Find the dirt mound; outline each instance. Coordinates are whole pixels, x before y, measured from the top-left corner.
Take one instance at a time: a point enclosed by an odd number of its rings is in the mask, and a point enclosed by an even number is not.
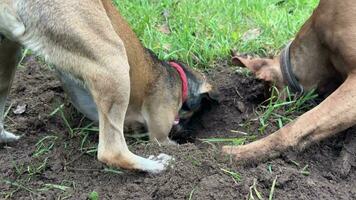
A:
[[[58,111],[56,115],[49,115],[62,105],[65,97],[59,83],[54,77],[51,70],[32,57],[26,59],[26,67],[18,70],[9,101],[11,107],[6,123],[8,129],[16,133],[24,134],[23,138],[16,144],[0,147],[0,198],[25,199],[86,199],[94,191],[99,194],[100,199],[248,199],[251,193],[258,200],[256,191],[267,200],[274,181],[276,179],[274,199],[356,199],[356,174],[354,166],[346,177],[340,170],[343,163],[340,156],[343,152],[345,140],[352,150],[355,146],[351,141],[355,140],[355,129],[348,130],[348,134],[344,134],[321,143],[299,154],[289,154],[281,158],[254,166],[236,166],[230,158],[220,154],[218,145],[203,143],[199,140],[190,143],[172,147],[159,147],[153,144],[131,144],[129,148],[137,154],[147,156],[163,152],[174,156],[175,160],[174,166],[165,173],[158,175],[150,175],[142,173],[136,173],[108,168],[96,160],[94,147],[97,143],[97,132],[75,133],[77,126],[84,127],[87,122],[76,112],[63,113],[72,128],[70,130]],[[203,113],[189,124],[189,130],[185,132],[186,138],[197,139],[242,136],[236,130],[247,132],[261,137],[256,130],[258,122],[253,111],[259,103],[265,99],[265,88],[264,84],[251,78],[246,78],[238,74],[226,64],[222,64],[213,71],[209,72],[209,76],[219,88],[221,95],[221,105]],[[17,106],[27,104],[26,113],[17,115],[12,112]],[[67,102],[63,105],[67,112],[72,110]],[[240,126],[246,122],[250,122],[250,128]],[[270,131],[277,127],[269,127]]]

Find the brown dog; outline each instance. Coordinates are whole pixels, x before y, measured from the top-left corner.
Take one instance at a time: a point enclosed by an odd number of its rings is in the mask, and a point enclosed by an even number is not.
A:
[[[0,31],[5,37],[0,46],[0,142],[9,142],[19,139],[15,135],[3,129],[3,116],[6,97],[9,91],[22,45],[44,56],[47,61],[54,64],[65,77],[74,79],[66,83],[75,83],[73,91],[84,88],[85,93],[93,99],[98,110],[99,132],[98,159],[110,165],[122,168],[140,170],[155,173],[163,171],[171,158],[164,154],[146,159],[133,154],[127,147],[123,133],[124,127],[124,121],[136,120],[143,121],[147,124],[151,139],[163,143],[169,143],[168,134],[174,123],[183,103],[196,107],[202,97],[207,95],[211,88],[204,77],[176,63],[170,65],[160,62],[142,47],[138,39],[128,25],[123,19],[109,0],[83,0],[79,1],[67,0],[1,0],[0,5]],[[183,96],[186,96],[186,102],[183,102]],[[77,101],[79,106],[82,101]],[[79,83],[84,86],[78,87]]]
[[[356,43],[356,6],[353,0],[336,1],[332,0],[321,0],[318,6],[311,17],[304,25],[297,35],[294,41],[284,49],[281,55],[273,59],[248,59],[240,57],[235,57],[233,61],[249,68],[256,74],[258,78],[275,82],[278,87],[282,87],[287,85],[296,92],[302,92],[306,90],[316,89],[322,93],[333,91],[321,104],[271,135],[252,143],[238,147],[224,146],[223,151],[234,156],[238,160],[261,160],[275,157],[289,149],[295,149],[300,150],[314,143],[336,134],[356,124]]]

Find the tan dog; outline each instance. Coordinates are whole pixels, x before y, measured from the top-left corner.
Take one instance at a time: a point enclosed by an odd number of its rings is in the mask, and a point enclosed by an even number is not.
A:
[[[1,0],[0,5],[0,31],[5,37],[0,46],[0,142],[9,142],[19,139],[15,135],[3,129],[3,116],[6,97],[9,91],[22,45],[44,56],[47,61],[54,64],[65,77],[71,77],[78,87],[79,81],[83,88],[88,89],[98,109],[99,130],[98,159],[110,165],[123,168],[158,173],[165,169],[171,157],[163,154],[146,159],[132,153],[127,147],[123,133],[125,120],[142,120],[147,124],[151,139],[163,143],[169,143],[168,134],[183,103],[182,80],[180,73],[172,67],[159,61],[143,48],[136,36],[114,7],[110,0],[83,0],[79,1],[67,0]],[[185,104],[189,104],[196,101],[211,90],[211,86],[205,82],[205,78],[181,66],[188,77],[189,90]]]
[[[353,0],[336,1],[332,0],[321,0],[318,6],[311,17],[304,25],[297,35],[294,41],[284,50],[280,56],[273,59],[251,59],[239,57],[234,57],[234,62],[238,63],[249,68],[256,74],[258,78],[274,82],[280,87],[287,85],[296,92],[301,92],[305,90],[317,89],[320,93],[333,92],[322,103],[297,119],[274,133],[258,141],[239,147],[233,147],[227,146],[223,148],[223,151],[234,156],[238,160],[246,161],[249,160],[262,160],[275,157],[290,149],[300,150],[314,143],[336,134],[356,124],[356,31],[356,6]]]

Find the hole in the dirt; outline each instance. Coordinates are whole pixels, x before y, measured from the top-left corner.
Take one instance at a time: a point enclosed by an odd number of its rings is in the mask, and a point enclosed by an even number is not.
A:
[[[216,74],[208,74],[208,77],[211,78],[213,85],[217,86],[217,90],[219,91],[220,101],[218,105],[211,104],[210,102],[203,102],[201,109],[188,121],[183,121],[177,126],[173,128],[170,135],[172,139],[181,144],[186,143],[199,143],[197,139],[218,138],[236,138],[238,134],[232,134],[232,131],[240,129],[242,124],[248,123],[257,105],[265,101],[268,97],[268,85],[264,82],[259,81],[251,77],[247,77],[235,72],[230,68],[220,68]]]
[[[201,119],[203,115],[209,115],[211,110],[214,108],[218,107],[218,103],[213,103],[210,101],[203,99],[202,102],[201,107],[190,119],[186,120],[181,120],[181,122],[177,125],[173,127],[170,133],[170,138],[171,138],[175,141],[180,144],[189,143],[194,143],[196,139],[196,133],[198,129],[202,129],[203,128],[203,124],[201,123]]]

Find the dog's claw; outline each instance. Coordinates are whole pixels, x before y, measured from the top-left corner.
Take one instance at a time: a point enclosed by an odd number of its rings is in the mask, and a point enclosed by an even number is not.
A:
[[[18,136],[10,132],[3,130],[1,130],[0,137],[0,144],[3,143],[8,143],[15,142],[20,139],[20,136]]]

